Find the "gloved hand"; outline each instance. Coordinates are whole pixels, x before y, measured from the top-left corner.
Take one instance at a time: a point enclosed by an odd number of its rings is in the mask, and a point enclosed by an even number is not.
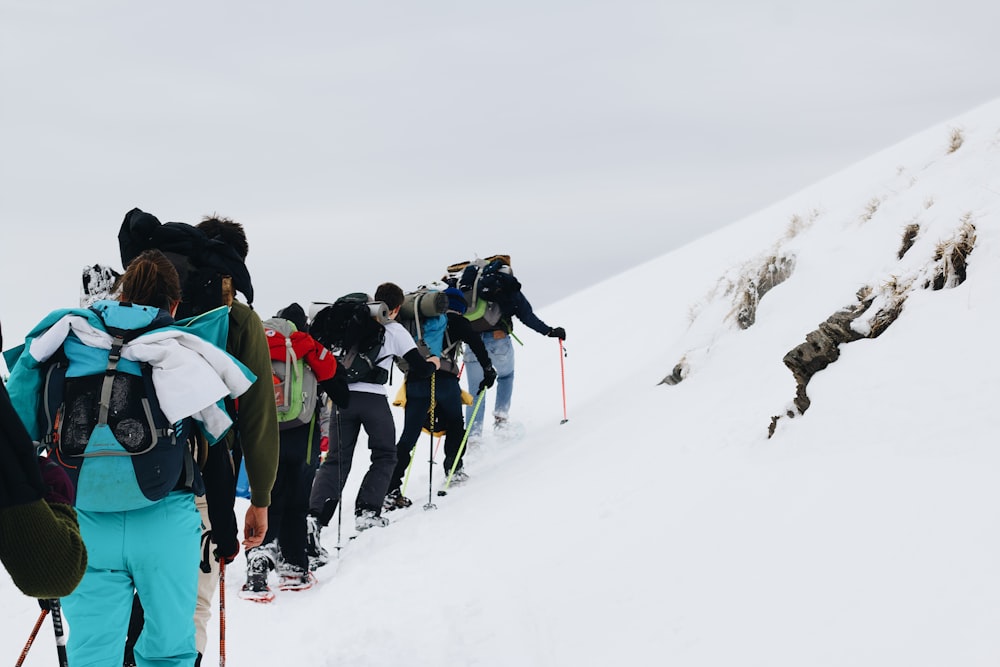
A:
[[[483,368],[484,375],[484,379],[480,382],[477,393],[481,393],[487,389],[493,386],[497,377],[497,371],[490,365]]]
[[[59,503],[73,505],[75,500],[75,488],[67,472],[51,458],[38,457],[37,461],[42,478],[48,488],[45,498],[48,503]]]
[[[349,407],[350,397],[350,392],[345,377],[338,372],[333,378],[324,381],[320,383],[321,387],[329,396],[336,406],[342,409]]]
[[[565,340],[566,334],[565,329],[561,327],[552,327],[546,335],[549,337],[553,337],[557,338],[561,340]]]
[[[227,564],[231,563],[238,556],[240,551],[240,547],[237,534],[228,531],[226,536],[211,534],[210,538],[215,545],[212,553],[217,561],[223,561]]]

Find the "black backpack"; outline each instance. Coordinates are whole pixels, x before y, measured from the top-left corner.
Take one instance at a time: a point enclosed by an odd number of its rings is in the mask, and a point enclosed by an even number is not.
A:
[[[310,334],[323,345],[335,353],[343,369],[345,379],[348,383],[361,382],[383,384],[389,381],[389,371],[377,365],[387,357],[380,355],[385,335],[385,325],[389,320],[385,304],[379,301],[371,301],[365,293],[352,293],[339,298],[332,304],[328,304],[316,313],[310,326]]]
[[[234,290],[241,292],[252,307],[254,293],[250,276],[243,260],[234,249],[221,240],[209,237],[200,229],[187,223],[173,222],[162,223],[153,215],[136,208],[126,214],[118,235],[122,264],[126,269],[131,260],[145,250],[156,249],[164,253],[177,270],[181,281],[183,298],[175,316],[180,319],[207,312],[222,305],[231,305]]]
[[[521,285],[517,279],[512,273],[509,263],[500,257],[484,263],[471,262],[463,271],[459,279],[459,288],[473,296],[473,305],[475,300],[481,299],[503,305],[511,300],[514,294],[520,291]]]
[[[521,290],[521,284],[512,273],[508,256],[497,255],[486,259],[479,259],[450,266],[448,270],[453,276],[456,286],[463,291],[469,306],[464,316],[472,323],[473,331],[487,331],[496,327],[504,316],[509,316],[514,310],[514,296]]]

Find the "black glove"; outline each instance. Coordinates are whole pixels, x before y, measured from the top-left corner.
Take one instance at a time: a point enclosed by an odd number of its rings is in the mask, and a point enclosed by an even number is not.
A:
[[[493,386],[497,377],[497,373],[493,367],[490,365],[483,368],[484,379],[480,382],[477,393],[481,393],[487,389]]]
[[[340,367],[338,361],[338,371],[333,378],[321,382],[320,385],[338,408],[345,409],[349,407],[350,397],[350,391],[345,376],[340,373]]]
[[[546,335],[549,337],[553,337],[557,338],[561,340],[565,340],[566,334],[565,329],[561,327],[552,327]]]

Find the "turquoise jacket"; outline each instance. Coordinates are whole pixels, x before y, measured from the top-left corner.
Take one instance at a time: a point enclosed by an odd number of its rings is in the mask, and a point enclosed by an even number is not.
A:
[[[106,422],[98,422],[81,452],[66,443],[54,444],[59,460],[77,484],[77,508],[102,512],[137,509],[158,501],[178,484],[201,493],[201,481],[183,444],[187,437],[183,422],[192,417],[211,445],[221,439],[232,424],[223,402],[226,397],[235,398],[250,388],[257,377],[217,344],[224,344],[228,333],[228,312],[225,307],[175,324],[166,312],[152,307],[100,300],[89,309],[55,310],[30,332],[23,347],[5,355],[12,372],[7,386],[13,404],[33,440],[40,441],[50,433],[57,406],[45,405],[49,395],[61,403],[62,389],[56,395],[46,390],[46,375],[53,366],[48,362],[62,349],[68,362],[53,378],[64,372],[67,379],[103,375],[107,369],[114,335],[126,336],[115,371],[143,376],[141,362],[149,365],[156,402],[166,419],[152,451],[129,453]]]

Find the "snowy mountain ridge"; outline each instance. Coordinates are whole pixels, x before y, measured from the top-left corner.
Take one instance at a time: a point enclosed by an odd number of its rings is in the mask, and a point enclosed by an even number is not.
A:
[[[469,482],[440,499],[432,494],[442,480],[440,460],[428,478],[429,437],[418,443],[406,515],[386,529],[370,529],[340,552],[339,562],[318,571],[319,585],[262,607],[236,600],[244,560],[238,559],[227,572],[227,656],[230,664],[421,666],[677,665],[692,666],[993,665],[1000,657],[1000,530],[997,387],[1000,365],[993,342],[1000,314],[1000,100],[919,134],[758,213],[539,311],[538,315],[568,332],[563,359],[555,342],[520,328],[513,416],[525,430],[520,440],[491,437],[468,455]],[[21,647],[38,609],[4,581],[3,642],[9,653]],[[834,328],[846,338],[793,373],[785,359],[842,312]],[[369,455],[361,443],[344,497],[352,500]],[[41,664],[55,655],[46,636],[33,649],[29,664]],[[218,617],[205,660],[218,661]],[[333,525],[322,534],[332,552],[339,537]],[[561,425],[564,386],[570,420]],[[420,509],[432,497],[437,509]]]

